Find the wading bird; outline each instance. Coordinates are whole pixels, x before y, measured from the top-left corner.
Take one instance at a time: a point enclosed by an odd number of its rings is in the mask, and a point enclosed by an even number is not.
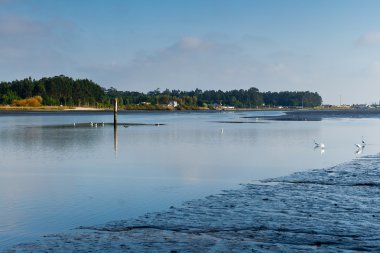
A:
[[[324,147],[326,146],[322,143],[318,143],[314,140],[315,147],[317,148],[318,147],[322,149],[326,148]]]
[[[364,149],[364,148],[366,144],[363,139],[363,136],[362,139],[361,144],[355,144],[355,146],[359,149]]]

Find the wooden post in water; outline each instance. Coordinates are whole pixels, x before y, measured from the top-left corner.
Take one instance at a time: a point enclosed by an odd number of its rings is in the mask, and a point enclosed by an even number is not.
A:
[[[114,126],[116,129],[117,125],[117,113],[118,107],[117,98],[115,98],[114,101]]]
[[[114,146],[115,156],[117,159],[118,142],[117,124],[117,113],[118,107],[117,98],[115,98],[114,101]]]

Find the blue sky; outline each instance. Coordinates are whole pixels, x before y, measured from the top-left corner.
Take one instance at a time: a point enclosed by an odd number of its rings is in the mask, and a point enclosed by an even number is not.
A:
[[[28,77],[37,78],[62,74],[76,78],[89,78],[107,88],[112,86],[120,90],[148,91],[158,88],[189,90],[197,88],[226,90],[256,87],[261,91],[302,90],[318,91],[322,96],[325,103],[338,104],[340,100],[346,104],[380,102],[380,20],[378,13],[380,1],[372,0],[288,0],[208,0],[101,0],[0,0],[0,80],[7,81]]]

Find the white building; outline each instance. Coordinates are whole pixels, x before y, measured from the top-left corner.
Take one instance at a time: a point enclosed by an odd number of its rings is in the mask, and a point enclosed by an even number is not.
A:
[[[168,105],[166,106],[171,107],[177,107],[178,106],[178,102],[176,101],[170,101]]]

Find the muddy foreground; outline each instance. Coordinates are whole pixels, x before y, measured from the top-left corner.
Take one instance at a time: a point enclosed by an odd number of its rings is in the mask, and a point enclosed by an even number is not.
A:
[[[189,201],[178,207],[170,207],[168,211],[147,214],[137,219],[121,221],[90,227],[81,227],[67,233],[48,235],[39,241],[17,245],[4,252],[274,252],[301,252],[320,251],[324,252],[351,251],[363,251],[380,252],[380,156],[369,156],[330,168],[295,173],[289,176],[266,180],[261,184],[247,184],[236,190],[230,190],[198,200]]]

